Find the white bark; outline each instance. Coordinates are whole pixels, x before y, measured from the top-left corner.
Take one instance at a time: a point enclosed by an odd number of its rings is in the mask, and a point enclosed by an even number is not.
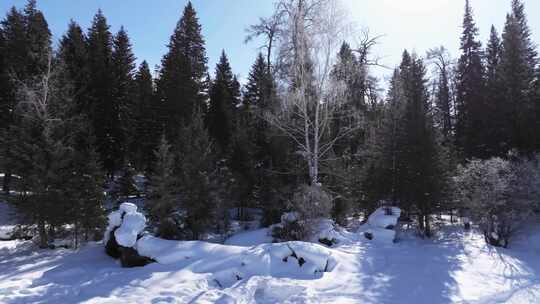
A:
[[[315,185],[319,184],[319,165],[321,161],[328,153],[335,142],[347,134],[339,134],[333,137],[327,132],[331,121],[338,107],[344,98],[344,86],[337,83],[331,83],[329,75],[334,62],[334,57],[342,40],[345,27],[343,23],[343,17],[336,0],[283,0],[277,5],[285,21],[286,27],[282,32],[280,43],[280,62],[288,81],[283,96],[284,106],[281,114],[268,117],[269,122],[282,131],[296,143],[299,152],[305,159],[311,184]]]

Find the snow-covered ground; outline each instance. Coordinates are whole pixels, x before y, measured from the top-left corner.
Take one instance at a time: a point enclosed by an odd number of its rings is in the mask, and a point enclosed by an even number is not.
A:
[[[16,227],[18,217],[14,208],[4,201],[0,200],[0,240],[10,239]]]
[[[175,252],[176,257],[185,252],[185,259],[173,259],[167,263],[154,263],[141,268],[125,269],[104,253],[102,243],[92,243],[77,251],[63,250],[36,250],[29,241],[0,241],[0,303],[257,303],[523,303],[540,303],[540,225],[534,225],[515,241],[510,249],[500,249],[486,246],[481,235],[474,232],[463,232],[460,227],[444,227],[436,240],[421,240],[406,238],[395,244],[368,242],[361,234],[348,234],[349,240],[327,251],[339,262],[333,271],[314,276],[295,277],[293,271],[285,276],[254,275],[233,283],[229,286],[220,287],[215,280],[215,268],[227,262],[236,263],[242,260],[239,254],[270,246],[246,247],[269,241],[265,230],[258,230],[237,235],[225,243],[235,245],[219,245],[196,242],[182,248],[176,247],[180,243],[169,243],[174,249],[161,248],[163,253]],[[197,245],[207,249],[192,251]],[[203,272],[206,266],[209,272]]]

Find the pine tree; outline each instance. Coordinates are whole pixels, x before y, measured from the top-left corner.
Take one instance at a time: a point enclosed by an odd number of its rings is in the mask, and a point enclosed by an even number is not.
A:
[[[236,125],[235,114],[238,103],[238,83],[233,75],[228,59],[223,50],[220,60],[216,66],[215,77],[212,83],[210,93],[210,103],[206,119],[206,123],[208,127],[209,134],[214,138],[223,152],[229,151],[232,147],[232,141],[233,131]]]
[[[119,165],[124,164],[128,161],[126,158],[128,143],[129,140],[136,140],[134,130],[136,122],[134,118],[135,107],[134,98],[134,81],[135,59],[127,33],[122,26],[113,39],[113,51],[111,56],[112,62],[113,81],[112,96],[113,103],[112,108],[114,116],[110,122],[112,132],[111,136],[115,145],[114,156]],[[128,166],[125,164],[126,170]]]
[[[534,147],[534,139],[536,135],[534,130],[536,117],[534,111],[534,90],[533,85],[535,77],[535,70],[537,63],[537,53],[534,45],[531,39],[530,29],[528,27],[523,3],[519,0],[512,0],[512,12],[507,15],[506,23],[502,36],[502,49],[499,70],[502,88],[501,95],[504,99],[506,114],[506,126],[503,128],[508,131],[508,142],[509,148],[514,148],[524,152],[530,152]]]
[[[160,101],[164,103],[164,113],[166,129],[166,133],[169,138],[174,138],[178,131],[182,122],[187,124],[195,111],[203,107],[205,86],[205,78],[207,75],[207,59],[205,53],[205,43],[201,33],[201,27],[199,23],[197,15],[191,3],[189,1],[184,10],[183,15],[176,27],[168,45],[169,50],[162,60],[162,64],[157,83],[157,93]]]
[[[465,13],[463,23],[463,33],[461,39],[461,47],[462,54],[459,60],[456,75],[457,81],[456,104],[457,109],[456,134],[456,144],[464,158],[479,157],[487,157],[485,143],[487,127],[484,114],[486,109],[484,99],[482,95],[484,86],[484,70],[482,62],[482,53],[481,44],[478,40],[478,29],[474,21],[472,9],[468,0],[466,0]]]
[[[115,104],[113,93],[114,76],[112,64],[112,36],[109,30],[106,19],[100,9],[95,16],[88,34],[88,46],[89,72],[90,78],[88,83],[89,93],[90,112],[89,116],[95,133],[96,139],[97,150],[100,155],[100,160],[110,178],[121,165],[121,160],[118,159],[121,149],[121,143],[115,141],[115,137],[118,118],[118,109]]]

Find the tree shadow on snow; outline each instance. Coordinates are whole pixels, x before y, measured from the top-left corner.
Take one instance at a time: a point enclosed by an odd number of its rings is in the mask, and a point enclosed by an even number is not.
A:
[[[407,240],[391,245],[368,244],[365,253],[360,259],[361,287],[365,294],[366,303],[413,303],[417,304],[450,303],[456,302],[452,298],[458,285],[452,274],[461,269],[462,265],[460,258],[464,253],[464,243],[458,230],[446,234],[441,240]]]
[[[31,286],[19,294],[11,296],[6,296],[6,303],[10,304],[19,303],[77,303],[96,298],[108,298],[119,288],[134,285],[150,277],[152,272],[142,268],[125,269],[120,267],[119,263],[106,255],[102,246],[94,244],[77,252],[62,251],[59,258],[51,259],[55,252],[40,252],[45,262],[29,267],[24,267],[24,264],[28,265],[30,258],[25,258],[10,267],[10,276],[47,269],[39,278],[33,280]]]

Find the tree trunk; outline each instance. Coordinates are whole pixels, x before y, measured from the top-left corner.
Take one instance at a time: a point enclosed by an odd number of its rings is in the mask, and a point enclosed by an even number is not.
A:
[[[429,215],[424,215],[425,225],[425,227],[424,228],[426,237],[431,238],[431,236],[430,219]]]
[[[7,167],[3,180],[3,191],[7,196],[9,193],[10,189],[10,185],[12,177],[11,170],[8,168]]]
[[[38,223],[39,242],[39,247],[42,248],[47,248],[48,246],[48,240],[46,226],[45,222],[42,220],[41,219]]]

